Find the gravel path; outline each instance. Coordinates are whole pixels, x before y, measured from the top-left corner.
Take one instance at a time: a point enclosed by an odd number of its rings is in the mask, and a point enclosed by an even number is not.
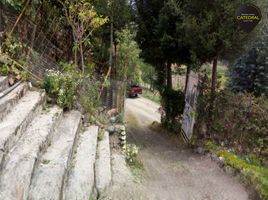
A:
[[[213,162],[207,157],[195,154],[174,136],[164,133],[153,131],[147,127],[154,121],[159,121],[160,116],[157,111],[158,105],[146,99],[141,98],[127,99],[126,108],[126,113],[128,124],[128,142],[133,143],[141,148],[139,155],[145,169],[141,183],[150,197],[149,199],[160,200],[251,200],[245,187],[239,183],[236,179],[226,174]]]

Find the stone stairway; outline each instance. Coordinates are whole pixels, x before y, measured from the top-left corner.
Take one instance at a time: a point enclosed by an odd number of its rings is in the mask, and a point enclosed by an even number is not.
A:
[[[56,106],[44,107],[45,97],[45,93],[41,91],[33,91],[29,89],[27,83],[19,83],[13,88],[8,87],[7,77],[0,77],[0,94],[5,94],[0,96],[0,200],[88,200],[96,189],[96,175],[101,174],[97,178],[99,182],[103,183],[99,193],[109,186],[111,180],[110,153],[109,136],[106,136],[103,141],[98,141],[98,126],[83,127],[81,121],[81,113],[77,111],[70,111],[64,113],[62,109]],[[105,168],[108,175],[102,176]],[[95,162],[97,162],[98,167],[95,167]]]

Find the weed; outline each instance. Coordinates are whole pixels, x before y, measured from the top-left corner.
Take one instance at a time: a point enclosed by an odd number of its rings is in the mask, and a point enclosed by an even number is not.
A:
[[[46,160],[42,160],[42,164],[46,164],[45,165],[50,163],[50,161],[45,159]]]
[[[98,133],[98,141],[99,141],[103,140],[105,132],[105,129],[100,129]]]

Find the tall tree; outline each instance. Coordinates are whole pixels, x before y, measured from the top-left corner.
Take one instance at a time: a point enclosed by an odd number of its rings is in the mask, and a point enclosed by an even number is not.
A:
[[[112,72],[115,79],[118,73],[117,67],[118,63],[117,54],[118,56],[117,41],[118,43],[116,32],[119,32],[124,29],[126,25],[130,22],[130,15],[131,17],[130,9],[130,5],[128,4],[128,0],[94,0],[93,3],[98,13],[103,15],[108,16],[109,20],[107,24],[104,26],[102,28],[98,33],[101,37],[101,43],[95,43],[97,50],[95,57],[98,56],[98,59],[104,62],[109,61],[109,66],[113,68]],[[106,55],[109,54],[109,56]]]
[[[72,27],[74,43],[75,53],[75,61],[77,65],[77,50],[78,48],[80,53],[81,69],[84,74],[85,65],[84,62],[84,45],[89,44],[91,43],[90,38],[93,32],[107,22],[107,18],[103,17],[97,13],[93,6],[89,2],[84,0],[78,1],[79,0],[73,1],[66,1],[64,2],[60,0],[58,0],[62,5],[64,9],[66,17],[70,26]]]
[[[217,79],[217,64],[219,59],[226,58],[230,58],[230,56],[238,55],[250,38],[250,34],[243,32],[236,23],[234,14],[241,5],[251,3],[256,4],[257,1],[253,0],[239,0],[215,1],[207,0],[203,1],[195,0],[189,0],[183,5],[182,10],[184,18],[183,27],[185,31],[185,35],[190,47],[192,56],[192,61],[198,65],[200,65],[205,62],[213,62],[212,73],[211,95],[212,103],[215,96],[216,85]],[[177,0],[169,0],[172,2],[180,2]]]
[[[173,95],[180,92],[174,91],[172,87],[172,64],[177,63],[180,65],[184,64],[188,65],[190,60],[190,52],[184,37],[184,33],[182,29],[182,17],[181,9],[173,6],[173,2],[169,2],[165,0],[136,0],[137,16],[138,29],[137,40],[142,50],[142,55],[145,61],[153,65],[157,73],[157,84],[156,86],[162,98],[162,105],[165,114],[164,123],[171,124],[180,113],[174,114],[174,110],[182,110],[180,109],[176,109],[175,102],[175,98],[183,95]],[[183,107],[183,103],[179,106]]]
[[[230,86],[234,91],[243,92],[248,92],[253,93],[258,96],[265,94],[268,98],[268,55],[267,40],[267,36],[263,36],[263,38],[257,42],[252,49],[237,60],[231,67],[230,75],[231,77]]]

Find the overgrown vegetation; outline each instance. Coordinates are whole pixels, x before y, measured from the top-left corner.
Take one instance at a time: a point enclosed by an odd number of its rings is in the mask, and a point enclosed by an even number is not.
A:
[[[99,105],[99,100],[98,98],[100,90],[99,90],[101,83],[97,80],[95,78],[89,70],[87,70],[87,75],[83,75],[73,64],[63,63],[63,67],[62,72],[52,70],[48,70],[44,77],[44,81],[43,85],[47,93],[51,98],[55,99],[55,103],[56,103],[60,106],[65,109],[72,109],[75,103],[80,104],[83,111],[90,114],[95,114],[96,110]]]
[[[129,165],[134,176],[139,178],[139,177],[144,169],[143,163],[139,160],[138,155],[139,149],[136,145],[132,144],[126,144],[126,147],[124,151],[126,157],[126,161],[128,165]]]
[[[156,91],[152,91],[146,88],[143,88],[143,93],[144,94],[140,95],[158,104],[160,104],[161,101],[159,93]]]
[[[234,149],[241,154],[254,154],[268,167],[268,162],[267,158],[268,152],[268,118],[266,117],[268,114],[268,101],[264,96],[260,97],[255,97],[251,94],[243,93],[236,94],[229,90],[228,88],[223,90],[218,91],[215,101],[215,107],[212,120],[208,115],[209,103],[209,85],[203,82],[199,99],[197,123],[196,126],[195,134],[202,138],[211,138],[219,144],[223,143],[226,147]]]
[[[230,82],[230,86],[234,91],[239,92],[248,92],[253,93],[257,96],[266,95],[268,98],[268,68],[267,66],[268,62],[267,36],[262,36],[250,50],[235,61],[235,63],[231,65],[231,69],[230,76],[231,80]]]

